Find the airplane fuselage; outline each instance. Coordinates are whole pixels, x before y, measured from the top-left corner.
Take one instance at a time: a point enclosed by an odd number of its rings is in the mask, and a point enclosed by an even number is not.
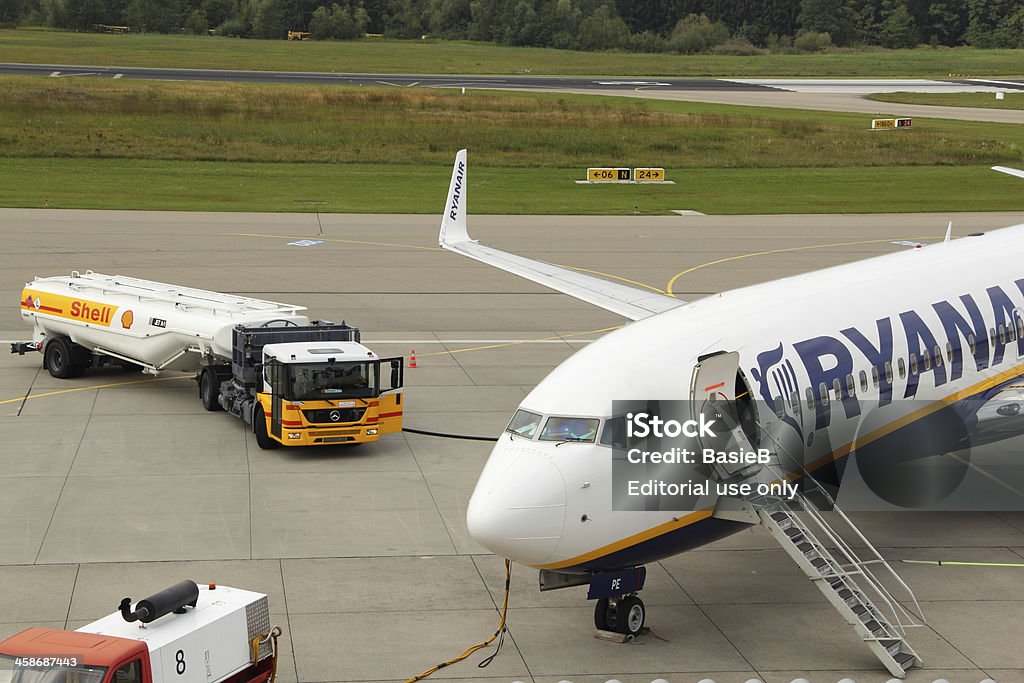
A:
[[[812,473],[829,466],[852,452],[967,399],[989,400],[1024,373],[1024,231],[1021,225],[713,295],[628,325],[585,347],[556,368],[526,397],[519,408],[542,420],[531,438],[508,431],[498,441],[474,491],[467,516],[470,533],[493,552],[530,566],[567,572],[598,572],[637,566],[670,556],[746,528],[746,524],[713,517],[713,510],[612,512],[612,449],[597,436],[590,442],[552,442],[539,439],[544,422],[552,417],[597,418],[602,431],[612,417],[613,400],[691,400],[694,371],[703,357],[720,352],[738,352],[740,376],[758,402],[758,419],[776,447],[798,455]]]

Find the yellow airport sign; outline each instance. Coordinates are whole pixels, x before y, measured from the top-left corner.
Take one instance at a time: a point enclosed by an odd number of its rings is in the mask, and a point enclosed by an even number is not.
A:
[[[891,129],[896,127],[896,119],[892,118],[885,119],[873,119],[871,127],[873,129]]]
[[[664,168],[634,168],[633,178],[635,182],[664,182],[666,174]]]
[[[587,180],[590,182],[627,182],[631,180],[631,169],[627,168],[587,168]]]

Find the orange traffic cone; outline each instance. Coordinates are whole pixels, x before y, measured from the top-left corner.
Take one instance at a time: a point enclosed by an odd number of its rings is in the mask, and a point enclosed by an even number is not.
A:
[[[415,352],[415,349],[412,349],[410,360],[408,366],[410,368],[417,368],[417,364]]]

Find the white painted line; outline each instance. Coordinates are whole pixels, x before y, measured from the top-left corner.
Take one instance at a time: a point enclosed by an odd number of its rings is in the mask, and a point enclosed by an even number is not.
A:
[[[50,77],[58,77],[60,76],[60,72],[58,71],[53,71],[52,73],[51,71]]]
[[[672,212],[681,216],[703,216],[707,214],[701,212],[693,210],[672,210]]]
[[[621,85],[644,86],[669,86],[672,84],[652,81],[596,81],[597,84],[602,85]]]
[[[113,79],[118,79],[122,78],[124,74],[122,73],[118,73],[113,76]]]

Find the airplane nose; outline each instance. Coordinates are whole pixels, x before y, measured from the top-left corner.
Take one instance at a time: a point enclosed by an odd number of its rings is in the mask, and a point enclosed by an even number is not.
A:
[[[470,535],[479,543],[499,556],[527,565],[541,565],[550,558],[560,539],[564,524],[566,504],[566,489],[561,473],[551,461],[535,448],[518,444],[505,438],[496,445],[470,499],[467,514],[467,524]]]

